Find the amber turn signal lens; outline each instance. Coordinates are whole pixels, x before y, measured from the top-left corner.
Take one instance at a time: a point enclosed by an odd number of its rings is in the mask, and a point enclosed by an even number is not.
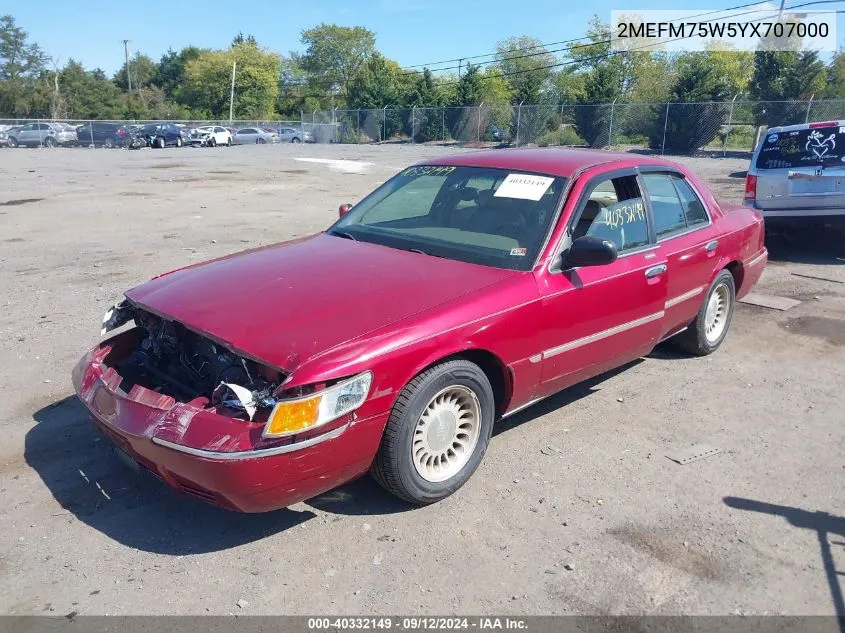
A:
[[[289,434],[306,429],[316,424],[318,420],[321,396],[316,396],[312,398],[288,402],[281,402],[276,405],[266,426],[265,435],[272,436]]]

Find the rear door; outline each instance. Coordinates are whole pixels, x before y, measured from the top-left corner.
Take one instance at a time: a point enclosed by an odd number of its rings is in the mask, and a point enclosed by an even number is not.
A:
[[[19,144],[28,144],[38,141],[36,125],[38,125],[34,123],[23,125],[16,136]]]
[[[618,258],[612,264],[569,269],[552,270],[539,280],[543,309],[543,351],[536,361],[542,363],[542,376],[539,395],[547,395],[648,353],[658,341],[661,332],[667,291],[667,262],[656,246],[648,215],[634,169],[602,173],[590,178],[575,206],[564,242],[568,243],[586,234],[612,241],[617,246]]]
[[[808,216],[818,212],[841,210],[845,203],[845,126],[837,121],[810,124],[799,129],[769,133],[765,137],[756,158],[754,167],[757,173],[756,207],[768,215],[800,215],[803,210]]]
[[[661,256],[667,261],[667,294],[661,338],[672,334],[688,325],[696,316],[713,273],[720,251],[717,228],[713,224],[704,204],[692,185],[681,173],[670,168],[642,166],[640,170],[642,186],[647,197],[652,216],[655,234]]]

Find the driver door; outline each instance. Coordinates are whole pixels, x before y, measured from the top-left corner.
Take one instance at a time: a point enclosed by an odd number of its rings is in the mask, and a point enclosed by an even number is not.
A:
[[[604,172],[589,180],[573,210],[563,242],[563,256],[555,261],[539,284],[542,298],[545,339],[541,356],[542,374],[539,395],[548,395],[646,354],[654,347],[660,336],[667,292],[667,263],[655,241],[649,212],[641,193],[639,180],[634,170]],[[612,241],[617,246],[618,258],[610,264],[569,269],[565,263],[565,251],[571,241],[584,235],[590,235]]]

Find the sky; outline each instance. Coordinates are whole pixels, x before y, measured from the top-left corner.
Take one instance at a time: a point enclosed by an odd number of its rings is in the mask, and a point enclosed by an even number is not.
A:
[[[299,38],[301,31],[323,22],[349,26],[362,25],[375,32],[378,50],[404,67],[493,52],[496,42],[512,35],[532,35],[546,44],[584,36],[590,16],[596,14],[609,23],[611,10],[675,9],[680,5],[676,0],[593,0],[587,3],[570,0],[533,0],[523,3],[516,0],[297,0],[242,0],[236,3],[213,0],[147,0],[142,3],[84,0],[4,0],[0,12],[11,14],[39,45],[62,66],[72,57],[88,68],[100,67],[111,76],[124,62],[123,39],[130,39],[130,53],[141,52],[157,61],[168,48],[178,50],[187,45],[211,48],[226,48],[237,33],[253,34],[261,45],[286,55],[292,50],[302,50]],[[688,5],[694,9],[713,10],[744,4],[751,0],[696,0]],[[838,40],[845,40],[842,18],[838,22]],[[845,0],[840,5],[813,8],[845,8]],[[806,0],[788,0],[788,6]]]

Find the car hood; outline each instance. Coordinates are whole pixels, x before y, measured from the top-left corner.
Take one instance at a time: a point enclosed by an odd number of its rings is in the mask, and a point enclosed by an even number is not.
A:
[[[252,250],[167,273],[125,293],[131,302],[160,316],[174,320],[242,354],[289,372],[307,359],[330,348],[519,273],[425,255],[358,241],[353,241],[326,234],[318,235]]]

